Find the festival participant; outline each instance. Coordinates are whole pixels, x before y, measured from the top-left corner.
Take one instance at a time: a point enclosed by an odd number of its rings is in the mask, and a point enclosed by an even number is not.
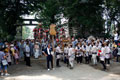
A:
[[[50,70],[50,64],[51,62],[51,67],[54,71],[53,64],[53,58],[52,53],[51,55],[52,49],[51,50],[50,45],[49,43],[47,47],[43,52],[43,53],[46,57],[47,59],[47,68],[49,72]]]
[[[103,67],[104,72],[106,69],[105,60],[105,56],[106,52],[105,45],[103,43],[102,46],[100,56],[100,61]]]
[[[82,43],[80,43],[80,51],[79,58],[81,64],[83,61],[83,54]]]
[[[26,57],[25,55],[26,59],[25,57],[26,61],[26,65],[29,67],[31,67],[30,54],[30,50],[29,43],[27,41],[25,48],[25,53]]]
[[[90,64],[89,63],[90,59],[91,59],[91,55],[90,52],[91,48],[90,44],[87,44],[86,47],[86,63]]]
[[[60,48],[60,44],[58,44],[56,48],[56,65],[57,67],[61,67],[59,63],[61,57],[62,51]]]
[[[109,45],[109,43],[106,43],[105,48],[106,53],[105,54],[105,64],[108,66],[110,66],[110,61],[111,51]]]
[[[37,59],[39,56],[39,47],[38,42],[36,42],[34,48],[34,57]]]
[[[96,44],[97,50],[97,56],[96,54],[97,63],[101,61],[100,60],[99,52],[101,49],[98,43]]]
[[[87,47],[86,45],[86,50],[89,54],[89,62],[93,61],[91,60],[92,58],[92,54],[91,49],[92,51],[92,47],[91,43],[88,43]]]
[[[85,63],[88,63],[88,55],[90,54],[86,53],[86,43],[84,42],[82,46],[83,55],[85,59]]]
[[[8,56],[4,53],[4,49],[2,48],[0,48],[0,58],[1,70],[1,76],[3,76],[4,75],[4,71],[5,71],[5,76],[9,76],[11,74],[8,74],[7,67],[8,64],[6,59],[7,57]]]
[[[117,45],[118,43],[118,34],[115,30],[114,35],[114,41]]]
[[[68,54],[69,49],[67,44],[65,44],[64,49],[64,61],[67,65],[68,67],[69,63]]]
[[[91,48],[92,54],[93,65],[96,65],[97,63],[97,50],[96,43],[93,43],[92,50]]]
[[[118,46],[117,58],[116,61],[119,62],[120,62],[119,57],[120,59],[120,46]]]
[[[74,65],[75,53],[75,51],[73,47],[72,46],[71,44],[70,46],[68,54],[69,58],[70,69],[73,69]]]
[[[77,64],[78,63],[80,63],[80,57],[79,59],[80,51],[80,46],[78,46],[78,43],[75,48],[76,53],[75,51],[76,55]]]
[[[117,47],[113,47],[113,49],[112,53],[115,60],[117,59],[118,48]]]

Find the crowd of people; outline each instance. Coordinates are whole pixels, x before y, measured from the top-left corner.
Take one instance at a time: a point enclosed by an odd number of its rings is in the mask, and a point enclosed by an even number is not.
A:
[[[111,39],[108,39],[98,38],[96,39],[73,39],[69,42],[65,42],[65,43],[58,41],[57,43],[55,40],[54,44],[55,44],[53,48],[53,46],[49,41],[45,42],[44,40],[26,40],[7,42],[1,42],[0,40],[0,63],[1,67],[0,68],[1,72],[1,76],[5,75],[6,76],[10,75],[7,70],[8,66],[16,65],[19,64],[19,60],[23,58],[24,58],[24,61],[26,61],[26,66],[30,67],[35,65],[31,65],[31,59],[29,58],[33,57],[36,59],[37,59],[41,56],[46,56],[47,67],[48,71],[52,69],[53,71],[55,67],[54,66],[56,63],[56,67],[61,67],[60,61],[63,61],[66,65],[68,67],[71,69],[75,68],[74,67],[74,62],[77,62],[77,64],[81,64],[81,63],[97,65],[99,63],[101,63],[104,71],[106,70],[108,66],[110,66],[112,58],[113,59],[117,61],[115,62],[120,62],[119,57],[120,59],[120,45],[119,40],[115,41]],[[51,63],[51,67],[50,69],[50,65]]]

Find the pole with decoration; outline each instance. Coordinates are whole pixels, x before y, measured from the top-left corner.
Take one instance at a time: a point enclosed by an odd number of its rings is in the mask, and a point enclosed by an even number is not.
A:
[[[56,36],[56,30],[55,29],[56,25],[55,24],[51,24],[50,27],[50,34],[52,37],[52,43],[53,53],[55,52],[54,43],[54,36]],[[54,54],[53,55],[53,65],[54,63]]]

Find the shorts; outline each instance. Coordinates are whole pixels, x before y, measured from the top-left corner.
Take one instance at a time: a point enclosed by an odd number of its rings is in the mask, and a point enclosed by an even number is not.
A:
[[[7,70],[7,65],[3,66],[1,62],[1,70],[4,70],[2,69]]]

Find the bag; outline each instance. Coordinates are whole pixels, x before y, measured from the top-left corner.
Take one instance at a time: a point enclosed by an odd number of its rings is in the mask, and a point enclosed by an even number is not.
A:
[[[57,59],[60,59],[61,57],[61,55],[57,55]]]
[[[30,53],[26,53],[26,57],[30,57]]]
[[[8,65],[8,64],[7,60],[2,60],[2,62],[3,66]]]

